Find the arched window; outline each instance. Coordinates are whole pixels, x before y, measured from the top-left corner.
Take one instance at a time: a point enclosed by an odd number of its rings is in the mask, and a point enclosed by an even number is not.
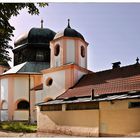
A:
[[[8,106],[7,101],[3,100],[1,105],[1,109],[4,109],[2,110],[7,109],[8,109]]]
[[[81,56],[84,57],[85,57],[85,50],[84,46],[81,46]]]
[[[30,106],[29,104],[30,103],[24,100],[23,100],[21,101],[17,104],[17,109],[22,110],[28,110]]]
[[[42,51],[37,51],[36,54],[36,60],[39,61],[43,61],[44,59],[44,55]]]
[[[54,55],[57,56],[59,55],[60,51],[60,46],[61,45],[57,44],[54,49]]]
[[[50,78],[47,78],[46,82],[46,86],[51,86],[53,82],[53,79],[49,77]]]

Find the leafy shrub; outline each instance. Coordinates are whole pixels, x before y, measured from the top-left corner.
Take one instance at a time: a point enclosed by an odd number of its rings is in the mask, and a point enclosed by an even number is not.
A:
[[[0,125],[0,130],[3,130],[17,132],[25,132],[29,133],[36,132],[37,128],[37,126],[35,125],[31,125],[24,122],[1,122]]]

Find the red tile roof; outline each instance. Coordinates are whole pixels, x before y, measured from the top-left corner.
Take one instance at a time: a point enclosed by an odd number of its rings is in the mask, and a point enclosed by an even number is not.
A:
[[[43,84],[39,84],[41,85],[38,85],[31,89],[32,90],[42,90],[43,88]]]
[[[108,94],[124,92],[135,91],[140,90],[140,64],[133,64],[135,65],[124,66],[126,67],[117,68],[99,72],[93,73],[88,74],[84,76],[81,79],[75,86],[69,89],[65,92],[56,98],[58,99],[62,99],[74,97],[91,96],[92,91],[94,88],[94,93],[95,95]]]

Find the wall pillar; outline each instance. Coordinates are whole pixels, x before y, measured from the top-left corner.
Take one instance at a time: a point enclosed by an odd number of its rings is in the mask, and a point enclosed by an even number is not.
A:
[[[35,77],[31,76],[30,79],[31,77],[30,82],[30,89],[29,88],[30,92],[30,107],[31,119],[31,123],[34,123],[36,117],[35,106],[35,91],[34,90],[30,90],[37,84],[34,82],[36,82]]]
[[[9,77],[8,80],[8,120],[11,120],[9,121],[13,120],[14,116],[13,117],[14,113],[14,78],[13,77]]]

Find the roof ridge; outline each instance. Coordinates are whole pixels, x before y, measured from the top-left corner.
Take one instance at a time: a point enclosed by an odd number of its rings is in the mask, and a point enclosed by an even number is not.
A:
[[[140,66],[140,64],[131,64],[133,65],[128,65],[117,68],[113,69],[102,70],[100,71],[94,72],[95,74],[98,73],[109,71],[121,69],[134,66]],[[94,73],[90,73],[88,74],[92,74]]]
[[[4,73],[3,74],[3,75],[7,74],[18,73],[20,70],[27,62],[26,62],[19,64],[13,67]]]
[[[139,75],[140,77],[140,64],[132,64],[134,65],[130,65],[124,66],[120,68],[111,69],[94,73],[94,72],[86,74],[81,78],[79,80],[75,85],[67,90],[59,96],[58,95],[57,99],[63,99],[75,96],[77,97],[90,96],[91,96],[91,89],[95,89],[95,94],[99,94],[100,95],[105,94],[109,94],[118,93],[126,91],[130,92],[133,91],[140,90],[140,86],[139,84],[140,80]],[[139,77],[134,77],[134,76],[138,76]],[[128,78],[126,79],[123,78]],[[90,87],[91,86],[93,87]]]

